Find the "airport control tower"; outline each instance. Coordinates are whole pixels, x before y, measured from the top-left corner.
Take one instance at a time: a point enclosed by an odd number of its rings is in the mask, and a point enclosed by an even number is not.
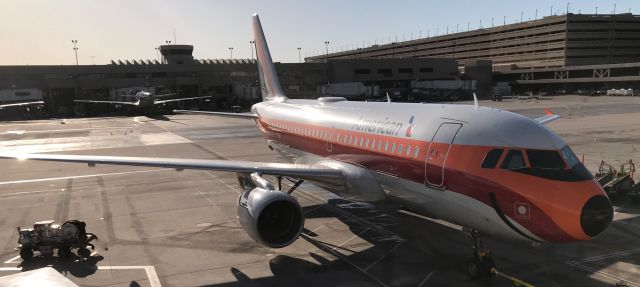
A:
[[[193,52],[193,45],[160,45],[160,51],[163,58],[163,62],[167,64],[189,64],[194,62],[194,58],[192,54]]]

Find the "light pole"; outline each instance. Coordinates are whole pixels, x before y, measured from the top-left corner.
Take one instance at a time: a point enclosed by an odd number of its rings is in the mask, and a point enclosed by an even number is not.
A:
[[[570,2],[567,2],[566,13],[567,14],[569,14],[569,10]]]
[[[73,49],[75,54],[76,64],[77,66],[78,64],[78,49],[77,45],[78,41],[76,40],[71,40],[71,41],[73,45]]]
[[[159,64],[160,62],[160,49],[161,48],[157,47],[155,49],[157,52],[157,58]]]
[[[256,41],[252,40],[250,42],[249,40],[251,51],[251,59],[253,62],[254,58],[254,46],[255,42]]]
[[[229,47],[228,49],[230,50],[230,60],[233,60],[233,47]]]
[[[326,48],[325,52],[326,50],[325,57],[325,61],[328,62],[328,45],[331,43],[328,41],[323,42],[325,43],[325,50]]]
[[[299,59],[299,63],[301,63],[301,47],[297,47]]]

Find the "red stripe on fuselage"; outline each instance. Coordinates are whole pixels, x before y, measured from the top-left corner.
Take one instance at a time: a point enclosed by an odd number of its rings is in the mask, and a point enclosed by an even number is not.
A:
[[[286,121],[260,118],[259,124],[262,131],[268,139],[288,145],[293,148],[324,157],[364,166],[370,170],[383,172],[407,180],[425,185],[425,169],[441,173],[441,167],[424,163],[430,142],[363,132],[330,128],[319,126]],[[489,196],[490,191],[495,194],[500,208],[504,214],[544,240],[552,242],[567,242],[585,239],[580,230],[568,233],[561,227],[549,215],[557,213],[548,207],[538,205],[542,200],[538,200],[528,192],[523,192],[517,182],[518,178],[525,177],[532,178],[534,177],[498,169],[481,169],[480,165],[486,152],[496,147],[473,146],[453,144],[446,159],[444,185],[447,190],[471,197],[493,208]],[[524,203],[531,204],[530,219],[516,217],[515,203]],[[547,184],[554,186],[560,183],[544,179],[534,178],[538,187]],[[398,148],[402,144],[402,152],[398,154]],[[406,147],[410,145],[410,153],[406,152]],[[448,145],[440,143],[431,143],[437,145]],[[395,149],[391,152],[392,144]],[[506,186],[503,182],[510,183]]]

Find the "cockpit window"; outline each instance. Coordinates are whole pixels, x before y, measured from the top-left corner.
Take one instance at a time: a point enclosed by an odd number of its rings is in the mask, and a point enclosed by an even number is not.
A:
[[[527,150],[527,155],[530,164],[532,168],[553,169],[564,169],[565,167],[564,162],[557,151],[541,150]]]
[[[502,163],[501,166],[502,169],[509,169],[507,170],[523,168],[527,165],[525,165],[524,157],[521,150],[509,150]]]
[[[499,160],[501,155],[502,155],[504,150],[502,149],[493,149],[487,153],[481,165],[482,168],[494,168],[497,164]]]
[[[573,152],[569,147],[569,146],[564,147],[566,148],[561,149],[561,151],[560,151],[563,157],[567,163],[570,169],[571,168],[572,168],[577,164],[581,162],[579,160]]]

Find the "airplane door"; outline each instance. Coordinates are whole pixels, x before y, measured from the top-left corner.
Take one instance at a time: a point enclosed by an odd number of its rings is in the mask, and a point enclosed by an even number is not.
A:
[[[436,186],[443,186],[446,159],[456,135],[462,126],[460,123],[442,123],[434,135],[428,147],[425,165],[425,177],[427,185]]]
[[[332,152],[332,142],[335,135],[334,128],[331,128],[327,133],[325,137],[326,143],[326,148],[327,152]]]

